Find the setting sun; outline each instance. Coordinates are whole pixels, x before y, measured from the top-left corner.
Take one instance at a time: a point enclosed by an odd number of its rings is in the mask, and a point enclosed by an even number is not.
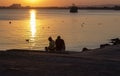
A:
[[[39,4],[42,0],[25,0],[24,2],[28,4],[33,5]]]
[[[39,2],[39,0],[27,0],[30,2],[34,3]]]

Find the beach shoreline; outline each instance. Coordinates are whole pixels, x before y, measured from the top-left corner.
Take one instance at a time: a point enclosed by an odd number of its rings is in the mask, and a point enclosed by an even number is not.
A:
[[[0,51],[0,76],[119,76],[120,74],[120,45],[112,45],[104,48],[94,49],[88,51],[78,52],[69,52],[69,51],[66,53],[51,53],[42,51],[26,50],[17,49],[2,51]]]

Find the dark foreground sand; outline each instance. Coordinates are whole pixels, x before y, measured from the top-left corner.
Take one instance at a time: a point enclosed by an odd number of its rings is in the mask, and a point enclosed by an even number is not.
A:
[[[52,53],[40,52],[34,51],[36,52],[25,50],[19,50],[1,51],[0,54],[0,76],[120,76],[120,45],[115,45],[117,46],[111,46],[101,49],[96,49],[88,51],[82,52],[71,52],[64,54]]]

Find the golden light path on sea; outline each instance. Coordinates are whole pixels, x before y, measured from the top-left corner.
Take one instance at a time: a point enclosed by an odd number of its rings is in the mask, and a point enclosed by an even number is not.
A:
[[[30,10],[30,23],[31,33],[31,37],[34,38],[36,34],[36,11],[34,10]]]

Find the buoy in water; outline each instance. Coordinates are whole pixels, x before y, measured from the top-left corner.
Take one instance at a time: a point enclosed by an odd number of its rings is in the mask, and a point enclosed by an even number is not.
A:
[[[31,40],[27,39],[26,38],[26,42],[29,42]]]
[[[10,20],[9,24],[13,23],[11,22]]]

